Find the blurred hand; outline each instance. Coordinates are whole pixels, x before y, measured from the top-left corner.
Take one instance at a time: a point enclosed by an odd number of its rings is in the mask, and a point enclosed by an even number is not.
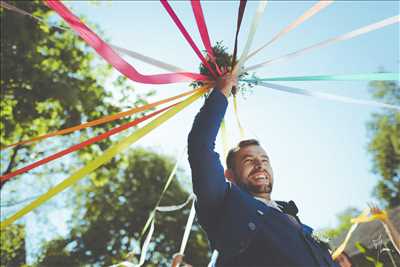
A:
[[[177,267],[181,264],[183,260],[183,255],[181,254],[177,253],[173,255],[173,260],[171,266],[172,267]]]
[[[377,216],[381,221],[387,221],[387,214],[379,208],[376,204],[372,203],[368,203],[368,205],[370,209],[370,214],[373,215]]]
[[[232,89],[232,87],[237,85],[237,78],[235,74],[229,73],[227,73],[217,79],[216,81],[215,88],[219,90],[228,98],[231,93]]]

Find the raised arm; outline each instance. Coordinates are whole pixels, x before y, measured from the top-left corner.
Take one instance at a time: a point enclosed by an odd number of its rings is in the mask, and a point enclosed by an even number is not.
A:
[[[226,75],[217,82],[216,87],[206,100],[204,105],[196,116],[190,133],[188,139],[188,150],[189,162],[192,170],[193,190],[197,197],[197,213],[202,224],[207,227],[212,223],[213,219],[217,217],[217,212],[222,204],[226,193],[228,192],[229,186],[224,177],[224,171],[218,154],[214,150],[216,137],[222,121],[224,117],[228,103],[227,98],[234,82],[231,75]]]

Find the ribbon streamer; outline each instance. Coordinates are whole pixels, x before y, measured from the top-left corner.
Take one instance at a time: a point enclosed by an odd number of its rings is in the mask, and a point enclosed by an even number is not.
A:
[[[212,254],[211,257],[209,264],[208,263],[207,267],[215,267],[216,265],[216,264],[219,254],[218,250],[214,249]]]
[[[234,111],[236,120],[240,133],[241,140],[242,139],[244,139],[245,134],[244,129],[241,124],[240,121],[238,113],[237,100],[236,95],[233,96]]]
[[[250,79],[244,79],[240,81],[248,82],[271,81],[385,81],[400,80],[400,73],[363,73],[365,74],[360,74],[338,75],[330,75],[308,76],[295,76],[283,77],[261,78],[253,77]]]
[[[379,213],[375,214],[370,214],[368,217],[368,214],[363,214],[359,216],[356,218],[351,219],[351,223],[363,223],[370,222],[376,220],[381,220],[383,221],[388,219],[388,215],[386,211],[385,212],[384,210]]]
[[[308,47],[302,49],[285,55],[274,59],[268,60],[264,62],[248,67],[243,71],[248,71],[256,69],[270,64],[275,63],[282,61],[298,56],[315,49],[323,47],[342,41],[354,38],[354,37],[370,32],[390,25],[396,23],[400,23],[400,15],[396,15],[398,16],[391,17],[381,21],[368,25],[348,33],[335,37],[328,39],[324,41]]]
[[[166,206],[160,206],[156,207],[156,210],[160,212],[170,212],[179,210],[186,206],[189,202],[196,199],[196,196],[194,194],[190,194],[188,198],[186,199],[184,203],[176,205]]]
[[[150,215],[141,232],[141,235],[140,240],[146,232],[151,222],[154,218],[155,212],[161,201],[165,193],[169,187],[175,175],[178,168],[178,165],[186,151],[186,147],[184,148],[180,156],[178,157],[173,169],[170,174],[165,185],[155,206],[155,207],[150,214]]]
[[[185,28],[176,14],[172,8],[169,4],[167,0],[160,0],[161,3],[168,13],[178,28],[197,55],[210,72],[215,79],[217,77],[215,73],[208,63],[207,61],[201,53],[199,49],[196,45],[191,37]]]
[[[10,217],[1,222],[0,229],[2,229],[28,213],[37,207],[41,205],[53,197],[101,166],[113,158],[118,153],[124,150],[150,132],[165,122],[206,93],[208,88],[203,87],[202,90],[196,93],[166,112],[135,132],[108,149],[98,158],[88,163],[87,165],[75,172],[69,177],[52,188],[47,192],[20,210]]]
[[[139,263],[134,267],[139,267],[143,265],[145,261],[146,256],[149,244],[150,244],[151,238],[154,232],[154,226],[155,222],[154,219],[151,223],[150,229],[148,234],[142,247],[141,251],[141,255],[139,261]]]
[[[28,16],[32,18],[38,22],[48,25],[50,27],[57,28],[63,31],[69,31],[70,29],[60,26],[52,25],[47,22],[42,18],[34,15],[33,14],[19,8],[4,1],[0,1],[0,6],[11,11],[13,11],[22,15]]]
[[[178,95],[171,97],[152,103],[144,105],[140,107],[136,107],[126,111],[111,115],[105,116],[101,118],[68,128],[64,129],[58,131],[43,135],[27,140],[8,145],[0,149],[2,150],[14,146],[27,144],[44,139],[55,136],[67,134],[72,132],[102,124],[116,120],[122,117],[129,116],[139,112],[145,111],[159,105],[167,103],[180,98],[194,93],[198,89],[194,89]]]
[[[126,55],[143,62],[160,68],[168,71],[175,72],[183,72],[185,71],[181,68],[165,62],[153,58],[125,48],[120,47],[116,45],[110,44],[111,48],[120,53]],[[63,31],[67,31],[72,32],[70,28],[66,28],[62,26],[58,26],[50,24],[44,19],[26,11],[12,5],[3,1],[0,1],[0,6],[9,10],[19,13],[19,14],[28,16],[36,20],[41,23],[46,25],[50,27],[57,28]]]
[[[149,57],[134,51],[114,45],[111,44],[110,47],[116,51],[117,51],[122,54],[126,55],[146,63],[160,68],[168,71],[175,72],[183,72],[185,71],[181,68],[161,61],[160,60]]]
[[[224,165],[229,151],[229,144],[228,135],[227,133],[225,119],[223,119],[220,126],[221,139],[222,141],[223,151],[224,161],[223,159]]]
[[[240,72],[242,66],[248,54],[255,35],[255,33],[257,29],[265,9],[268,2],[266,1],[260,1],[255,14],[252,20],[252,22],[249,34],[247,40],[245,44],[245,47],[238,62],[235,66],[233,72],[234,73],[238,73],[238,71]]]
[[[239,7],[238,14],[236,29],[235,37],[234,48],[231,65],[231,70],[235,70],[234,69],[236,62],[237,54],[238,40],[238,36],[240,29],[242,21],[244,14],[245,9],[247,2],[247,0],[241,0],[240,3]],[[235,96],[237,92],[237,90],[236,86],[233,86],[231,92],[233,96]]]
[[[234,47],[232,61],[232,69],[233,69],[235,64],[236,64],[237,51],[238,41],[238,37],[242,21],[244,14],[245,9],[247,2],[247,0],[240,0],[240,3],[238,13],[237,24],[235,36]]]
[[[183,82],[198,80],[206,80],[209,78],[204,75],[193,73],[182,73],[184,72],[166,74],[148,75],[141,75],[134,67],[129,64],[121,57],[105,42],[82,22],[66,7],[59,1],[49,0],[45,0],[45,3],[59,14],[80,36],[86,42],[102,57],[122,74],[134,81],[149,84],[163,84]]]
[[[351,237],[352,233],[355,231],[359,224],[360,223],[356,223],[352,225],[347,234],[344,241],[342,243],[332,254],[332,257],[334,261],[344,250]],[[365,208],[367,209],[364,209],[360,216],[363,216],[369,213],[369,208]]]
[[[137,125],[142,122],[147,120],[176,105],[174,104],[157,111],[137,119],[131,122],[122,125],[112,129],[104,133],[80,143],[72,146],[68,148],[40,160],[26,166],[4,175],[0,177],[1,182],[11,179],[11,178],[29,171],[40,166],[50,162],[71,153],[81,149],[94,143],[99,142],[109,137],[122,131]]]
[[[154,209],[161,212],[170,212],[179,210],[183,208],[192,200],[192,206],[184,232],[184,236],[181,245],[181,252],[183,248],[183,254],[193,222],[195,215],[194,204],[196,198],[194,194],[190,194],[184,203],[179,205],[165,206],[161,206]],[[155,215],[152,215],[149,224],[150,228],[148,233],[146,236],[145,240],[141,249],[141,253],[139,261],[136,265],[128,261],[125,261],[115,265],[109,266],[112,267],[124,266],[131,267],[139,267],[143,265],[145,261],[149,245],[154,232],[155,219]]]
[[[333,252],[332,257],[335,260],[344,250],[346,246],[349,241],[352,234],[358,226],[361,223],[365,223],[370,222],[376,220],[384,220],[388,218],[387,212],[385,211],[381,211],[380,213],[367,215],[369,214],[371,209],[367,208],[363,210],[363,211],[359,216],[350,220],[353,225],[352,226],[348,232],[345,239],[339,247]]]
[[[335,1],[325,0],[321,0],[314,5],[298,18],[272,38],[270,41],[263,45],[261,47],[250,53],[246,59],[247,60],[277,40],[285,35],[316,14],[334,2]]]
[[[186,223],[184,234],[182,239],[180,248],[179,253],[183,255],[187,244],[190,233],[194,220],[196,212],[195,209],[195,200],[193,200],[192,203],[191,209],[188,217],[187,224]]]
[[[191,3],[196,22],[198,27],[199,31],[204,47],[205,47],[209,57],[214,64],[215,66],[219,76],[223,75],[216,61],[216,58],[213,52],[213,50],[211,44],[207,27],[205,21],[204,16],[201,5],[200,0],[191,0]]]
[[[391,109],[400,110],[400,106],[397,106],[378,102],[365,100],[359,100],[347,97],[333,95],[319,92],[315,92],[305,89],[303,89],[274,84],[263,82],[258,82],[255,84],[259,85],[276,90],[281,91],[297,94],[301,95],[310,96],[323,99],[339,101],[339,102],[350,103],[365,105]]]

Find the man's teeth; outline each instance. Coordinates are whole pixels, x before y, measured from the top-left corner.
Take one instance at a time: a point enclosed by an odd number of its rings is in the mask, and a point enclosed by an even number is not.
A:
[[[259,179],[266,179],[266,176],[264,175],[258,175],[254,178]]]

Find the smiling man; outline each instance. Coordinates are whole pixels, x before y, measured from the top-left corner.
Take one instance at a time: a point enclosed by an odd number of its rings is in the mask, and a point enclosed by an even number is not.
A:
[[[285,202],[271,200],[274,177],[269,157],[257,140],[246,140],[239,143],[237,147],[230,150],[227,157],[227,168],[224,172],[218,155],[214,150],[216,137],[228,104],[227,98],[236,82],[232,74],[228,74],[217,81],[216,87],[206,100],[204,105],[196,117],[188,139],[188,148],[189,160],[192,172],[193,190],[197,196],[196,209],[199,221],[207,234],[212,248],[218,250],[219,254],[216,266],[336,266],[332,259],[326,246],[312,235],[312,229],[301,222],[297,216],[297,208],[293,201]]]
[[[271,201],[271,195],[273,183],[273,173],[269,158],[266,153],[257,140],[252,139],[241,141],[238,146],[230,150],[227,157],[227,168],[225,171],[225,177],[247,191],[252,193],[253,196],[267,201]]]

